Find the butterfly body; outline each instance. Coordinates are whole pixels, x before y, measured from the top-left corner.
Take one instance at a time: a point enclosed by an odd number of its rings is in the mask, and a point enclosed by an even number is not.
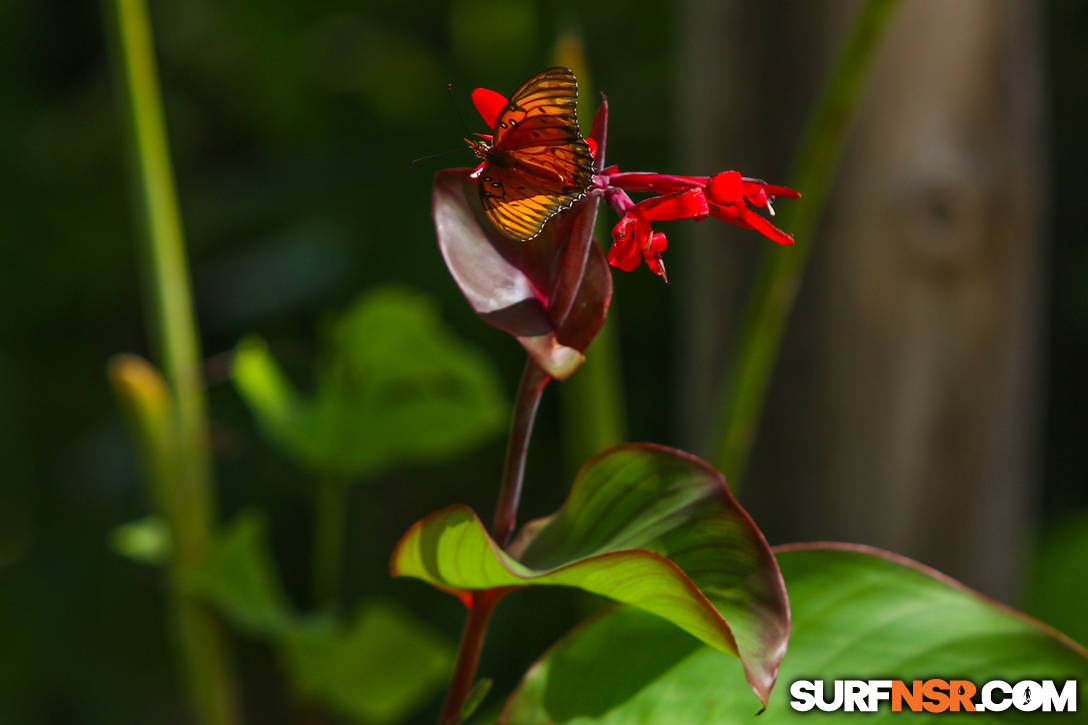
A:
[[[532,156],[548,152],[543,147],[525,149],[519,154],[500,148],[494,147],[484,141],[467,140],[476,156],[487,162],[486,170],[504,169],[513,170],[530,177],[539,183],[560,185],[565,193],[570,193],[578,189],[578,180],[575,174],[564,174],[562,170],[532,162]],[[485,194],[488,184],[495,184],[494,178],[481,175],[481,195]]]
[[[537,236],[549,218],[578,201],[591,186],[593,174],[593,154],[579,130],[575,109],[577,97],[577,81],[569,68],[548,68],[525,82],[510,98],[497,115],[490,140],[466,140],[475,155],[484,162],[474,175],[477,179],[482,207],[494,226],[507,237],[524,242]]]

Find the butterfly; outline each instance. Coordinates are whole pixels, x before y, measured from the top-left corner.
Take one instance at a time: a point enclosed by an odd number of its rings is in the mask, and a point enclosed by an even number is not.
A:
[[[490,140],[465,139],[473,151],[483,162],[472,175],[477,179],[482,206],[491,223],[505,236],[518,241],[528,241],[537,236],[551,217],[569,207],[585,195],[593,181],[593,154],[580,132],[576,115],[577,81],[572,71],[563,67],[551,67],[530,78],[511,95],[497,116]]]

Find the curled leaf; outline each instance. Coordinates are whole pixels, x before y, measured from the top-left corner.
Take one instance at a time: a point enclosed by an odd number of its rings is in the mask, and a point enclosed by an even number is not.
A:
[[[716,649],[739,656],[751,687],[764,703],[772,687],[789,635],[789,609],[776,561],[759,531],[726,490],[722,476],[700,460],[673,449],[648,445],[628,445],[612,449],[591,460],[580,470],[568,500],[555,515],[527,524],[506,552],[491,539],[475,514],[463,505],[444,509],[415,524],[398,543],[390,566],[395,576],[413,576],[464,598],[473,590],[544,585],[572,586],[631,604],[667,620]]]

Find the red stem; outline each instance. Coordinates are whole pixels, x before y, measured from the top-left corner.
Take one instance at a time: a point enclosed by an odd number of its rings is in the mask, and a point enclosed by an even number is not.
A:
[[[459,725],[461,721],[461,709],[472,688],[490,617],[497,603],[506,592],[503,588],[474,592],[463,631],[456,664],[439,723],[443,725]]]
[[[617,187],[630,191],[646,193],[656,193],[680,190],[691,187],[706,187],[710,177],[697,177],[663,174],[652,172],[618,172],[607,176],[607,187]]]
[[[515,527],[523,480],[528,448],[539,403],[550,377],[530,360],[526,364],[519,386],[511,426],[500,492],[492,527],[492,536],[504,548],[509,542]]]
[[[537,411],[544,389],[551,378],[529,359],[523,372],[516,399],[499,497],[491,534],[501,546],[505,547],[511,537],[515,527],[529,443]],[[457,659],[439,725],[459,725],[461,709],[472,688],[490,617],[495,605],[508,589],[492,589],[472,592]]]

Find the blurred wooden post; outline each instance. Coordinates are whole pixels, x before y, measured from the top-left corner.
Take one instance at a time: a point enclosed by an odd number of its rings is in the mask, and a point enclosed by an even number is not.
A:
[[[873,73],[870,88],[828,209],[760,434],[746,491],[757,519],[775,539],[835,539],[871,543],[913,556],[1002,599],[1014,599],[1019,589],[1019,565],[1034,504],[1036,417],[1041,327],[1040,300],[1044,188],[1038,5],[1007,0],[910,0],[902,5]],[[853,6],[828,4],[828,22],[817,32],[838,33]]]

